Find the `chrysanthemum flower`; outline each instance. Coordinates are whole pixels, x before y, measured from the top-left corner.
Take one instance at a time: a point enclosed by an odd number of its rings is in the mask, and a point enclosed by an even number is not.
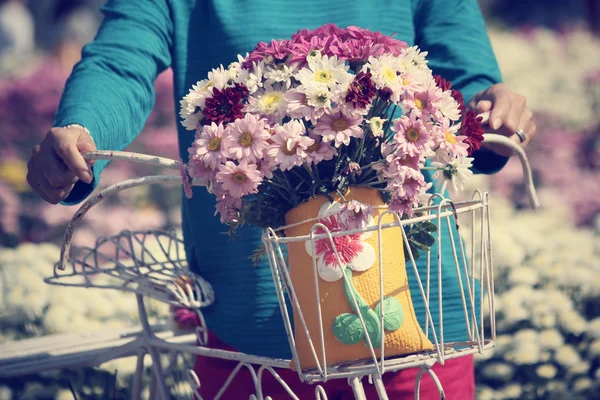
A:
[[[411,156],[417,156],[422,154],[431,149],[432,141],[430,140],[430,136],[422,120],[417,118],[413,113],[410,117],[404,116],[393,121],[392,127],[392,131],[396,132],[394,139],[398,146],[399,150]]]
[[[225,138],[226,145],[225,146],[230,156],[239,160],[246,159],[252,162],[258,161],[263,155],[264,150],[268,147],[268,140],[271,136],[267,130],[268,126],[260,116],[251,114],[246,114],[243,118],[239,119],[228,125],[229,133]]]
[[[262,179],[261,173],[257,168],[256,164],[249,164],[246,160],[242,160],[238,165],[231,161],[227,161],[225,164],[220,166],[216,176],[216,181],[222,184],[222,188],[235,198],[240,198],[248,194],[255,193]]]
[[[315,142],[306,149],[306,156],[305,161],[309,164],[317,164],[323,161],[331,160],[337,153],[337,149],[333,146],[331,142],[326,142],[321,139],[323,138],[313,134],[308,136]]]
[[[322,136],[325,142],[335,142],[335,147],[339,147],[342,144],[349,145],[351,137],[362,138],[364,133],[360,126],[363,119],[363,116],[347,116],[340,112],[341,113],[329,114],[325,114],[317,123],[312,132],[314,134]]]
[[[212,97],[207,97],[205,104],[205,108],[201,111],[205,117],[204,124],[207,125],[214,122],[218,124],[222,123],[226,124],[243,117],[242,108],[243,108],[242,101],[248,94],[247,88],[242,84],[235,83],[233,87],[229,87],[222,90],[213,87]]]
[[[270,124],[277,124],[282,122],[287,108],[286,95],[286,91],[279,85],[271,85],[273,86],[268,86],[264,89],[259,89],[248,99],[249,103],[245,108],[245,112],[256,113],[267,119]]]
[[[334,88],[336,85],[350,82],[352,79],[352,75],[347,72],[349,67],[345,65],[344,60],[338,60],[337,57],[329,57],[326,55],[316,55],[318,56],[308,58],[308,65],[300,70],[296,75],[296,79],[306,86],[315,85],[324,86],[330,89]]]
[[[438,168],[433,177],[438,180],[438,185],[442,187],[446,181],[450,184],[449,188],[454,194],[462,190],[465,184],[473,174],[471,169],[473,158],[467,157],[465,158],[454,160],[447,164],[432,162],[432,166]],[[440,191],[438,187],[438,192]]]
[[[219,164],[223,163],[227,159],[228,152],[224,143],[223,142],[225,137],[229,135],[229,129],[221,124],[217,124],[213,122],[212,124],[199,127],[194,141],[192,147],[189,152],[192,157],[203,162],[205,166],[215,170]]]
[[[325,107],[317,108],[309,105],[307,95],[296,89],[289,89],[286,94],[286,106],[287,104],[286,114],[292,118],[296,119],[300,119],[304,118],[314,123],[324,114],[326,109]]]
[[[276,133],[271,138],[272,143],[267,152],[269,156],[274,158],[282,171],[291,169],[295,166],[301,166],[306,155],[307,148],[313,144],[314,140],[305,135],[305,128],[303,123],[297,120],[293,120],[281,126],[275,126]]]

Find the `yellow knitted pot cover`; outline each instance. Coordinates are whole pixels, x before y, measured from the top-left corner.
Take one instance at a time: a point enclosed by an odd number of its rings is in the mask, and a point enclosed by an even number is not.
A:
[[[383,266],[384,324],[380,327],[380,288],[378,250],[379,235],[376,229],[369,235],[358,234],[338,239],[335,245],[339,252],[354,240],[355,247],[349,249],[345,259],[352,258],[358,248],[362,254],[341,273],[337,261],[330,267],[339,271],[319,271],[319,301],[321,306],[327,365],[343,362],[371,358],[371,353],[367,345],[367,336],[371,339],[376,355],[380,356],[381,342],[381,329],[385,331],[384,342],[386,357],[431,350],[433,346],[418,324],[411,299],[405,265],[401,227],[382,229]],[[323,365],[312,251],[312,243],[294,242],[288,244],[288,259],[291,279],[320,364]],[[286,224],[290,225],[317,217],[330,203],[326,196],[317,196],[289,211],[286,217]],[[298,311],[294,306],[295,342],[302,369],[313,368],[317,365],[299,316]],[[374,207],[385,205],[377,189],[361,188],[351,188],[345,196],[346,201],[355,200]],[[300,225],[287,228],[285,232],[288,237],[308,235],[312,226],[319,221],[313,220]],[[329,257],[334,257],[329,239],[322,239],[315,257],[327,257],[323,248],[329,248]],[[374,208],[373,219],[376,225],[380,214],[386,210]],[[394,222],[394,216],[388,213],[383,220],[383,224]],[[364,317],[368,333],[364,332],[359,313]],[[342,273],[348,277],[351,284],[345,285]],[[344,203],[340,196],[333,195],[334,201]],[[352,293],[358,301],[358,310],[352,299]],[[326,218],[320,222],[333,221]]]

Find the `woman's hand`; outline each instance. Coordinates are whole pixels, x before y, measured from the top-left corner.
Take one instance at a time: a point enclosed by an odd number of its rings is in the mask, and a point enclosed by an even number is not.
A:
[[[491,132],[503,135],[509,137],[524,149],[535,136],[536,132],[536,126],[532,119],[533,113],[527,106],[525,97],[514,93],[505,84],[501,83],[491,86],[487,89],[476,94],[468,103],[468,107],[477,111],[479,114],[490,115],[482,121],[489,126]],[[484,140],[483,146],[499,154],[506,156],[512,155],[512,151],[501,145],[486,144]]]
[[[93,179],[91,162],[87,162],[80,153],[97,150],[94,142],[85,129],[78,127],[69,127],[67,128],[52,128],[46,135],[41,144],[34,147],[28,165],[27,181],[32,188],[46,201],[52,204],[57,204],[69,195],[78,179],[90,184]]]

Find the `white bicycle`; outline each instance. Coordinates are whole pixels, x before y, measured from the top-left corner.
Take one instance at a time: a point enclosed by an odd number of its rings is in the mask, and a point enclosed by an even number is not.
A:
[[[415,399],[419,399],[419,386],[424,373],[432,377],[443,399],[443,389],[431,367],[446,360],[484,351],[494,346],[495,334],[493,265],[490,226],[490,208],[488,194],[477,191],[470,201],[454,202],[435,194],[427,207],[418,210],[417,217],[405,220],[396,217],[394,223],[369,227],[373,231],[408,226],[417,222],[430,221],[438,225],[437,246],[444,246],[441,227],[450,225],[455,217],[469,226],[468,241],[456,243],[450,236],[453,258],[450,262],[456,267],[468,338],[460,342],[445,340],[442,305],[443,295],[441,257],[433,261],[427,252],[427,274],[420,277],[411,254],[405,265],[413,269],[418,279],[419,292],[413,296],[423,302],[425,313],[423,317],[425,334],[432,339],[433,349],[415,354],[391,357],[385,356],[385,347],[378,356],[370,340],[366,340],[371,357],[341,364],[328,364],[322,338],[323,322],[319,320],[321,338],[309,331],[292,282],[283,249],[289,242],[306,241],[307,237],[283,237],[277,229],[265,229],[263,239],[267,252],[293,359],[276,359],[211,348],[208,342],[208,332],[201,310],[213,303],[214,295],[210,283],[188,270],[181,239],[173,232],[123,232],[117,235],[99,239],[95,247],[71,252],[71,241],[78,223],[92,207],[113,194],[137,186],[153,184],[181,185],[181,177],[177,175],[159,175],[131,179],[105,188],[87,200],[74,215],[67,228],[61,250],[61,257],[55,268],[54,275],[45,280],[48,284],[127,291],[136,296],[142,333],[131,338],[115,349],[98,354],[94,363],[98,365],[109,360],[133,354],[138,357],[132,398],[140,398],[145,355],[150,355],[152,362],[151,395],[164,399],[175,396],[168,383],[172,378],[178,355],[183,354],[237,361],[237,365],[215,399],[234,393],[236,377],[243,373],[250,374],[256,390],[250,399],[269,400],[269,393],[264,392],[262,382],[266,373],[272,375],[293,399],[299,399],[277,372],[278,368],[288,369],[293,365],[300,380],[315,384],[315,399],[326,400],[328,395],[320,383],[333,379],[346,379],[357,399],[366,399],[362,381],[365,376],[375,386],[380,399],[388,399],[382,380],[383,374],[411,367],[420,367],[416,383]],[[149,322],[144,302],[147,297],[178,307],[194,309],[201,323],[194,331],[176,335],[156,335]],[[125,160],[180,170],[179,161],[133,153],[105,151],[84,154],[88,160]],[[484,141],[511,146],[521,160],[532,207],[539,206],[527,157],[521,148],[505,137],[486,133]],[[315,361],[315,367],[301,368],[293,327],[294,318],[309,339],[310,347],[308,356]],[[194,399],[201,399],[198,389],[204,377],[198,377],[192,369],[187,369],[186,376],[194,391]],[[310,237],[330,240],[341,233],[327,232]],[[163,353],[171,354],[171,361],[166,368],[160,360]],[[438,296],[439,309],[430,309],[431,296]],[[148,250],[149,241],[160,248],[159,255]],[[366,330],[366,322],[359,312],[360,325]],[[404,244],[408,245],[406,233],[402,228]],[[379,279],[382,287],[384,278],[381,273]],[[290,303],[296,312],[291,316]]]

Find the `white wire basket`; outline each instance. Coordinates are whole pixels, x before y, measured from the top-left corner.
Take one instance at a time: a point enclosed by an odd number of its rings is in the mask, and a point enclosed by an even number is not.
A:
[[[144,355],[151,354],[155,390],[161,398],[170,398],[170,391],[165,382],[166,374],[161,365],[160,353],[183,353],[235,361],[237,365],[215,399],[235,397],[235,378],[246,371],[251,375],[256,390],[251,399],[270,399],[262,386],[263,376],[271,374],[294,400],[298,398],[278,374],[276,368],[293,368],[301,381],[315,384],[315,399],[326,400],[328,395],[318,383],[336,379],[346,379],[357,399],[366,399],[361,378],[368,377],[375,386],[380,399],[388,399],[382,379],[384,373],[412,367],[422,368],[417,376],[415,398],[419,399],[419,386],[424,373],[431,375],[443,399],[443,388],[431,368],[436,363],[443,364],[447,360],[484,351],[494,345],[495,335],[493,268],[489,198],[487,193],[476,192],[471,200],[455,203],[438,195],[432,197],[428,206],[418,210],[415,218],[403,219],[390,211],[380,210],[378,219],[367,227],[352,231],[331,231],[317,220],[307,236],[285,236],[282,228],[265,230],[263,237],[285,327],[294,360],[275,359],[207,347],[207,328],[202,317],[202,309],[214,302],[214,294],[210,283],[188,270],[181,240],[172,232],[126,232],[107,238],[100,238],[95,247],[71,251],[71,241],[77,225],[89,209],[111,195],[133,187],[150,184],[181,184],[181,176],[161,175],[131,179],[105,188],[84,202],[67,227],[59,261],[55,267],[54,275],[45,280],[50,284],[128,291],[137,296],[142,335],[123,348],[100,357],[98,363],[132,353],[138,353],[138,364],[133,393],[135,398],[139,398]],[[307,322],[307,310],[299,305],[298,293],[291,278],[286,248],[293,243],[305,242],[326,241],[335,249],[335,238],[351,234],[374,233],[378,239],[388,230],[400,231],[401,243],[409,246],[405,228],[422,221],[431,221],[437,225],[436,256],[429,252],[423,253],[424,266],[419,267],[409,251],[405,269],[410,272],[413,304],[422,311],[418,317],[420,326],[432,345],[427,351],[391,355],[386,346],[384,329],[380,331],[382,347],[373,346],[374,337],[368,333],[367,322],[361,312],[357,313],[368,356],[340,363],[328,362],[328,353],[323,340],[326,324],[322,318]],[[192,340],[179,338],[163,338],[155,335],[148,321],[144,304],[145,296],[175,306],[191,308],[197,313],[200,323]],[[123,152],[99,151],[85,154],[86,159],[125,160],[180,170],[180,162],[163,158]],[[444,302],[453,297],[459,299],[465,335],[461,340],[449,339],[446,334],[449,328],[444,321]],[[521,159],[532,206],[537,208],[538,204],[527,159],[522,149],[505,137],[486,134],[484,140],[511,146]],[[380,239],[377,244],[377,263],[380,304],[384,299],[383,287],[386,280],[381,267],[386,256]],[[198,390],[202,380],[211,377],[198,377],[192,369],[187,375],[196,399],[202,399]],[[459,288],[458,293],[446,293],[445,271],[449,268],[455,272],[453,286]],[[296,338],[297,332],[303,332],[309,343],[308,354],[299,354]],[[317,264],[305,266],[310,269],[317,294],[319,287]],[[380,326],[385,325],[385,306],[376,313]],[[468,241],[453,237],[455,224],[460,232],[467,233]],[[311,358],[314,365],[308,368],[301,365],[300,360],[302,356]],[[440,257],[442,247],[451,247],[451,258]],[[321,303],[315,298],[316,315],[322,315]],[[358,298],[353,294],[349,299],[358,309]],[[150,246],[160,249],[159,256],[148,250]],[[449,243],[444,243],[443,229],[448,231]],[[339,266],[343,268],[338,252],[334,249]],[[342,279],[346,286],[350,283],[345,274]],[[383,216],[392,217],[387,223]]]

